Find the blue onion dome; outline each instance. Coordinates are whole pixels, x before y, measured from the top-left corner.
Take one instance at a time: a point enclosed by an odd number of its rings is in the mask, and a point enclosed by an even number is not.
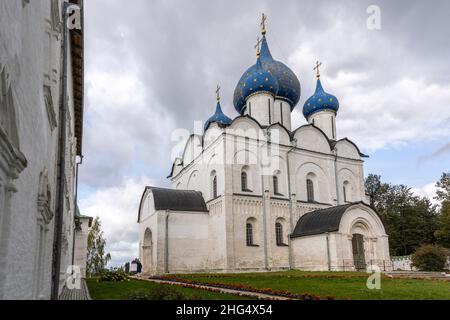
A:
[[[261,62],[265,70],[269,71],[277,80],[279,87],[277,98],[283,100],[287,101],[290,105],[292,110],[294,109],[300,100],[301,94],[301,86],[298,78],[291,69],[281,62],[274,60],[270,52],[265,35],[265,32],[263,32],[263,39],[262,39],[260,56]]]
[[[320,80],[320,76],[318,76],[316,88],[314,95],[306,101],[303,110],[303,114],[307,120],[311,115],[320,111],[328,110],[336,112],[339,110],[339,103],[338,99],[334,96],[325,92],[323,88]]]
[[[220,103],[220,101],[218,98],[215,114],[209,118],[206,122],[204,127],[205,131],[206,131],[210,124],[215,123],[226,126],[226,125],[230,125],[232,122],[232,120],[223,113]]]
[[[246,104],[246,100],[251,96],[257,93],[267,92],[276,96],[278,92],[279,88],[277,79],[270,72],[265,70],[262,65],[260,58],[258,56],[257,63],[248,69],[243,75],[239,81],[234,93],[234,104],[235,108],[239,114],[243,114]]]

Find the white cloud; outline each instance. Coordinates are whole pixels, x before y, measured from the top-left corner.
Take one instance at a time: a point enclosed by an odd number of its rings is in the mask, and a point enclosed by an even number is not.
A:
[[[429,183],[424,186],[416,188],[412,188],[411,190],[414,194],[418,196],[425,197],[429,198],[433,204],[439,204],[439,201],[435,200],[434,197],[436,196],[436,192],[437,188],[436,189],[435,183]]]
[[[112,258],[111,265],[114,266],[123,265],[126,261],[130,261],[138,256],[138,228],[137,219],[140,196],[146,186],[154,183],[145,177],[138,180],[129,179],[123,184],[116,187],[111,187],[99,189],[80,201],[80,208],[84,215],[100,218],[107,242],[107,246],[106,250],[111,253]]]

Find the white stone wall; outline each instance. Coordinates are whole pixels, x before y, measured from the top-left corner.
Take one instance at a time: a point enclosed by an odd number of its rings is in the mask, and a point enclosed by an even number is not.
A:
[[[1,209],[0,284],[0,299],[50,299],[55,206],[56,191],[60,81],[60,6],[60,1],[46,0],[44,1],[0,1],[0,72],[7,74],[7,81],[0,80],[0,86],[11,89],[12,98],[9,104],[14,113],[8,121],[15,123],[15,133],[10,132],[9,139],[16,133],[18,140],[13,142],[14,148],[27,159],[26,167],[15,175],[11,176],[11,166],[0,166],[0,191],[2,203],[9,203]],[[74,121],[72,88],[69,80],[69,93],[70,107],[68,120],[67,159],[66,168],[68,177],[66,182],[67,190],[64,212],[64,243],[62,261],[63,269],[71,262],[73,235],[73,183],[75,154]],[[6,156],[5,145],[0,146],[1,157]],[[71,78],[71,70],[69,65],[69,79]]]
[[[245,113],[246,115],[250,115],[252,117],[262,125],[265,126],[275,123],[274,106],[274,98],[272,94],[266,93],[260,93],[249,97],[247,100],[247,107]]]
[[[90,226],[89,228],[89,224],[90,218],[82,217],[80,219],[81,225],[81,229],[75,232],[75,246],[74,265],[80,267],[81,275],[84,279],[86,277],[87,257],[87,242]]]
[[[316,113],[315,113],[309,117],[308,122],[309,124],[313,124],[315,126],[319,128],[326,134],[329,139],[333,140],[337,140],[336,127],[336,113],[333,111],[321,111]]]

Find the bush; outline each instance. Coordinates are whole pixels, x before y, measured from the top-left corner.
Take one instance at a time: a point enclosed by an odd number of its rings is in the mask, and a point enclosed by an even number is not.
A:
[[[446,248],[436,245],[423,245],[416,250],[412,257],[413,266],[417,267],[420,271],[442,271],[444,270],[447,258],[450,253]]]
[[[100,275],[99,281],[104,282],[123,282],[128,281],[128,277],[126,273],[121,269],[117,270],[111,271],[103,271]]]
[[[157,285],[156,287],[148,290],[142,290],[136,291],[126,295],[125,298],[127,300],[189,300],[189,297],[188,297],[179,291],[171,287],[164,285]]]

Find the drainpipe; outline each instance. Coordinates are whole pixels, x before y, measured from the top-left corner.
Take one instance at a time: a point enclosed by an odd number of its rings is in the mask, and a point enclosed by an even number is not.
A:
[[[335,175],[336,195],[336,199],[337,203],[336,205],[338,205],[340,204],[339,197],[338,173],[337,163],[338,159],[338,150],[339,149],[335,148],[335,159],[334,163]]]
[[[79,164],[80,165],[82,165],[84,156],[80,156],[80,162],[77,162],[76,165],[75,191],[74,202],[74,207],[76,211],[77,209],[78,189]],[[75,261],[75,236],[77,228],[75,223],[74,229],[74,233],[72,247],[72,263],[70,264],[74,265]],[[74,272],[73,267],[72,269],[72,275]]]
[[[168,235],[169,229],[169,220],[170,210],[166,210],[165,223],[165,273],[168,274],[169,272],[169,233]]]
[[[286,160],[287,158],[287,171],[289,199],[289,205],[290,227],[290,234],[288,238],[289,252],[289,268],[293,270],[293,260],[292,243],[291,235],[293,234],[294,222],[293,214],[292,197],[291,177],[290,172],[290,160],[289,155],[292,151],[296,149],[297,142],[297,138],[293,140],[294,145],[287,153]]]
[[[63,37],[61,45],[61,60],[62,65],[60,102],[59,113],[59,151],[57,182],[57,201],[55,219],[55,230],[53,248],[52,277],[53,275],[51,298],[53,300],[58,300],[59,292],[60,273],[61,265],[61,249],[64,208],[65,181],[66,143],[66,135],[67,89],[67,42],[68,37],[67,18],[67,9],[70,4],[64,1],[62,8],[63,26]]]
[[[264,185],[264,176],[261,171],[261,188],[262,196],[263,218],[263,222],[264,244],[264,257],[265,269],[269,271],[268,254],[268,249],[267,230],[267,219],[266,198],[266,193],[268,193],[268,190],[265,190]],[[262,152],[262,148],[266,145],[270,138],[270,134],[268,130],[266,132],[266,140],[261,147],[261,154]],[[262,168],[262,161],[261,163],[261,170]]]
[[[269,271],[268,260],[268,249],[267,244],[268,246],[267,235],[267,226],[266,219],[267,215],[266,210],[266,203],[265,205],[266,200],[266,196],[267,190],[264,190],[262,193],[263,216],[263,222],[264,242],[264,257],[265,269]],[[261,176],[261,185],[262,189],[264,189],[263,176]]]
[[[327,259],[328,267],[328,271],[331,271],[331,264],[330,249],[329,236],[329,232],[326,233],[327,250]]]

